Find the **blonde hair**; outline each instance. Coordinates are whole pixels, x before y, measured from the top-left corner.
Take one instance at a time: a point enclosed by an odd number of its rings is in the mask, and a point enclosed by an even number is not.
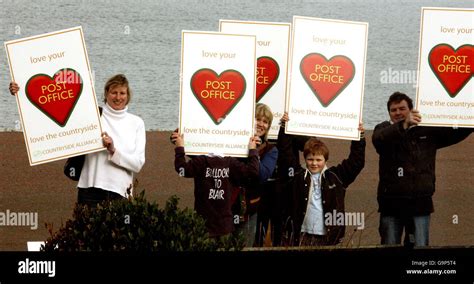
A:
[[[107,101],[107,94],[109,90],[116,86],[122,86],[127,87],[127,105],[129,104],[131,100],[132,92],[129,86],[129,83],[127,78],[122,74],[117,74],[110,78],[109,78],[104,87],[104,103],[108,102]]]
[[[268,134],[272,124],[273,118],[273,114],[270,108],[266,105],[262,103],[258,103],[256,106],[255,114],[255,118],[265,118],[267,121],[268,119],[269,127],[266,132],[264,138],[265,142],[267,140]]]

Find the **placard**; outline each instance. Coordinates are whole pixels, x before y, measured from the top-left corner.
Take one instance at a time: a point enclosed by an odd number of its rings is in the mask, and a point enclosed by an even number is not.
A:
[[[256,37],[249,35],[222,34],[213,32],[182,31],[181,79],[180,92],[180,120],[179,125],[180,133],[184,135],[186,155],[218,154],[227,156],[248,157],[248,146],[250,137],[254,135],[256,48]]]
[[[474,9],[429,8],[423,7],[421,11],[421,24],[419,58],[418,69],[419,73],[415,108],[419,110],[422,116],[422,121],[419,125],[432,126],[474,127],[474,83],[472,79],[474,72],[474,30],[473,25]]]
[[[257,46],[256,97],[256,102],[266,104],[272,111],[273,115],[273,119],[268,136],[269,139],[277,139],[279,128],[279,121],[283,114],[287,87],[287,78],[291,29],[291,23],[259,22],[224,20],[220,20],[219,25],[220,31],[226,33],[255,35],[257,39]]]
[[[290,120],[286,125],[286,133],[300,135],[352,140],[358,140],[360,135],[358,129],[358,125],[362,118],[368,23],[314,18],[295,16],[293,20],[289,80],[289,89],[287,94],[286,107]]]
[[[82,27],[75,27],[70,29],[9,41],[4,43],[10,68],[11,78],[19,85],[20,90],[16,98],[30,165],[36,165],[75,156],[104,150],[101,137],[102,130],[92,78],[83,34]]]

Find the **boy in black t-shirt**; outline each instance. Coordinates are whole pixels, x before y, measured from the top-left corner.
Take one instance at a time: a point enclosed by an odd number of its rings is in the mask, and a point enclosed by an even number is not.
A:
[[[175,170],[182,176],[190,178],[194,178],[194,192],[195,200],[194,207],[197,213],[203,217],[206,221],[206,226],[209,232],[210,237],[218,237],[230,234],[234,229],[233,215],[231,210],[232,202],[231,198],[233,189],[238,185],[241,180],[248,179],[258,179],[259,169],[258,151],[256,149],[256,144],[259,137],[251,137],[249,144],[249,156],[246,163],[241,162],[237,159],[233,157],[225,157],[214,155],[201,155],[193,157],[190,161],[185,161],[184,140],[182,135],[175,131],[171,137],[171,141],[176,145],[175,150]]]

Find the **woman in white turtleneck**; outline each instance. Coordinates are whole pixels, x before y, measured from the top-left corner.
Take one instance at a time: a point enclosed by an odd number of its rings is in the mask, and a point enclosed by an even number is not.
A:
[[[126,198],[131,194],[133,183],[133,175],[140,171],[145,162],[145,151],[146,137],[144,123],[140,117],[129,113],[127,105],[130,101],[131,93],[127,79],[123,74],[118,74],[109,79],[106,84],[104,89],[105,99],[104,98],[105,105],[102,111],[101,120],[103,131],[102,137],[103,143],[107,150],[86,155],[85,161],[78,184],[78,203],[83,205],[86,204],[92,207],[105,200],[110,200]]]

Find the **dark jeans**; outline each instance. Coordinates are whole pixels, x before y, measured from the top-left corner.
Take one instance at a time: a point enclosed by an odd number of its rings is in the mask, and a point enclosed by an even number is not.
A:
[[[80,205],[87,205],[91,208],[96,208],[98,204],[99,204],[103,201],[108,201],[124,199],[126,198],[117,193],[105,190],[98,188],[92,187],[90,188],[78,188],[78,199],[77,203]]]
[[[326,236],[318,235],[311,234],[302,232],[300,238],[300,242],[299,246],[323,246],[328,245],[326,239],[327,239]]]

